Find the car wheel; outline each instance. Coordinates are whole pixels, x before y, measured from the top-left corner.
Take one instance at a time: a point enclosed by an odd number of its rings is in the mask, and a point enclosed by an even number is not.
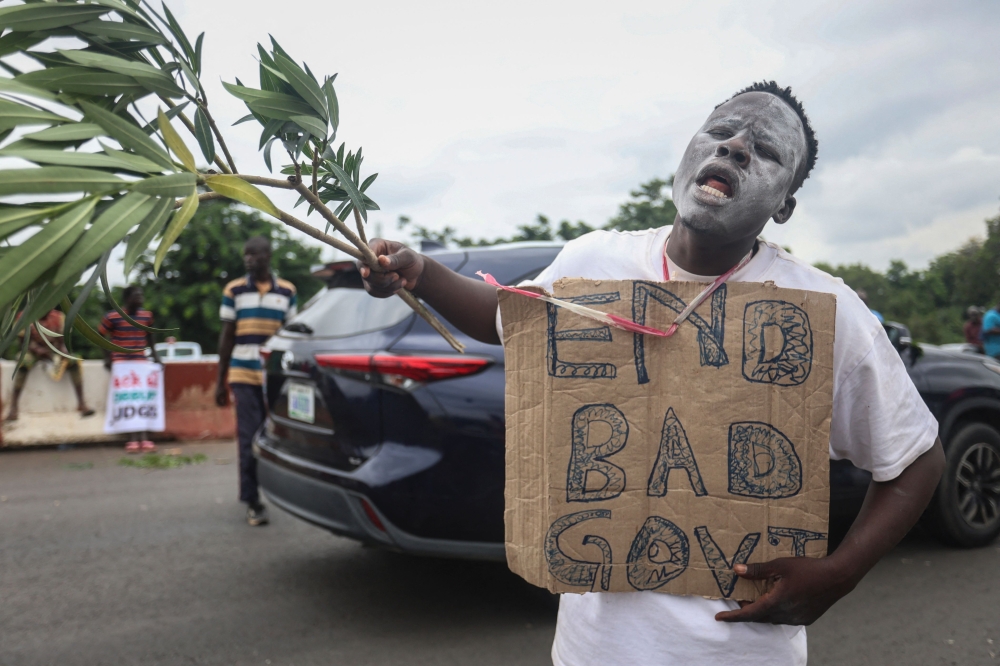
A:
[[[1000,534],[1000,433],[988,425],[975,423],[964,426],[951,439],[946,452],[946,464],[942,478],[928,509],[926,525],[933,533],[947,543],[962,547],[976,547],[988,545]]]

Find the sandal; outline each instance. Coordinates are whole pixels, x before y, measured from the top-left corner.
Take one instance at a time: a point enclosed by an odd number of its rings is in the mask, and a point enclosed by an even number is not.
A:
[[[131,441],[126,444],[124,448],[125,452],[130,454],[139,452],[141,448],[140,442],[135,441]]]
[[[143,440],[140,444],[142,451],[151,452],[156,450],[156,446],[153,441],[147,440]]]

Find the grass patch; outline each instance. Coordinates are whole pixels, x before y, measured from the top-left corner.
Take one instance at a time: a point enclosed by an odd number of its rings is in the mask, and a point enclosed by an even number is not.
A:
[[[154,453],[147,453],[140,457],[122,457],[118,463],[121,466],[126,466],[144,469],[168,469],[177,468],[193,464],[199,464],[204,462],[208,459],[204,454],[198,453],[190,456],[186,455],[177,455]]]

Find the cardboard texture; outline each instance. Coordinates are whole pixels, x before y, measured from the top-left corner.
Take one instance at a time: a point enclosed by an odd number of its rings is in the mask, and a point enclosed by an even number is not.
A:
[[[605,326],[540,301],[500,292],[506,362],[506,552],[510,568],[531,583],[558,592],[653,590],[674,594],[752,601],[765,591],[764,583],[746,581],[733,575],[731,565],[794,556],[825,556],[829,506],[829,431],[832,408],[835,297],[831,294],[779,288],[770,283],[734,283],[721,286],[670,338],[636,335]],[[679,311],[705,287],[702,283],[566,280],[555,283],[554,295],[665,330]]]

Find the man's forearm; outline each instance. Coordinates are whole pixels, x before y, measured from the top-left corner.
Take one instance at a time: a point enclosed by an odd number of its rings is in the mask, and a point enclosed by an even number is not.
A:
[[[500,344],[496,328],[497,290],[484,282],[460,275],[429,257],[425,257],[425,268],[417,286],[412,293],[422,299],[462,332],[477,340],[490,344]]]
[[[919,519],[934,493],[945,464],[942,445],[939,438],[932,448],[920,456],[895,479],[885,482],[872,482],[859,515],[840,545],[830,558],[852,587],[890,550],[900,541]]]
[[[235,342],[235,335],[234,324],[231,322],[224,322],[222,330],[220,332],[218,347],[219,358],[218,365],[217,384],[220,386],[224,385],[227,379],[228,371]]]

